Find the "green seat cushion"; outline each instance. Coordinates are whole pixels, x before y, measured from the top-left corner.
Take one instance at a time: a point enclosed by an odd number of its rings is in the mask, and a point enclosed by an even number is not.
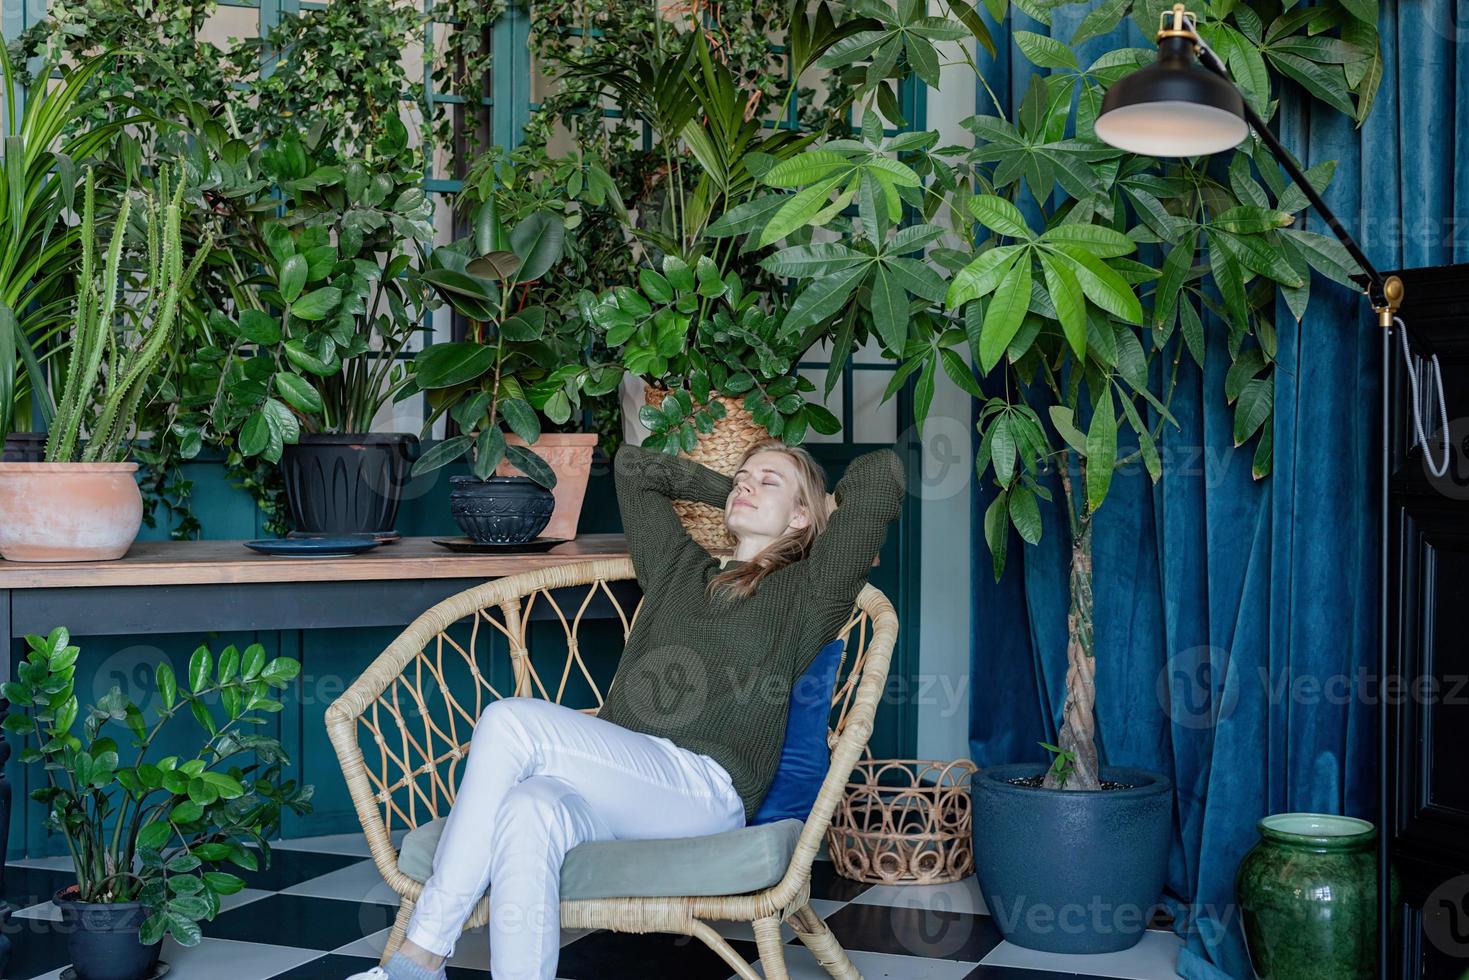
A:
[[[666,839],[591,841],[572,848],[564,859],[559,880],[562,900],[626,897],[701,896],[745,894],[773,885],[785,874],[804,824],[801,820],[787,819],[765,824],[739,828],[706,837]],[[401,872],[422,883],[428,879],[445,820],[440,818],[408,832],[401,845],[398,866]]]

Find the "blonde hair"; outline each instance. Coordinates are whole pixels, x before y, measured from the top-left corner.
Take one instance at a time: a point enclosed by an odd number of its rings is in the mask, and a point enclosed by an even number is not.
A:
[[[817,537],[825,527],[829,516],[826,505],[826,477],[824,469],[806,449],[789,445],[777,439],[768,439],[752,444],[742,456],[736,471],[755,455],[764,452],[781,452],[793,461],[796,471],[796,505],[805,509],[809,519],[805,527],[782,534],[744,564],[721,572],[711,579],[708,590],[711,597],[717,593],[743,598],[752,594],[760,581],[781,568],[805,558]]]

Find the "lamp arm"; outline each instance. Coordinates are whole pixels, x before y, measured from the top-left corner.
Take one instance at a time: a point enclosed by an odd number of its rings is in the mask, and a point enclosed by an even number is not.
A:
[[[1360,282],[1364,279],[1369,303],[1378,312],[1381,326],[1392,327],[1391,317],[1401,305],[1403,288],[1401,281],[1395,276],[1384,279],[1299,167],[1291,155],[1245,99],[1243,103],[1244,119],[1266,145],[1363,271],[1365,275],[1352,277]],[[1224,64],[1207,44],[1194,32],[1193,37],[1201,66],[1234,84]]]

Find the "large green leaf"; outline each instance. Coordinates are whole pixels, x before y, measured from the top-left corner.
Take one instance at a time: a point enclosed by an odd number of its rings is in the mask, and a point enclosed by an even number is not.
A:
[[[812,280],[796,298],[788,312],[783,325],[789,330],[798,330],[821,322],[838,311],[847,300],[858,283],[868,271],[867,266],[857,266]]]
[[[980,338],[979,360],[982,373],[988,373],[998,362],[1019,328],[1030,305],[1032,273],[1029,258],[1024,258],[1012,266],[999,285],[986,311]]]
[[[871,261],[870,257],[856,251],[841,242],[826,242],[807,245],[793,246],[780,250],[761,261],[760,266],[774,275],[782,277],[809,278],[829,275],[834,272]]]
[[[420,352],[415,359],[415,376],[419,387],[423,389],[447,388],[464,383],[479,377],[492,368],[495,360],[495,350],[491,347],[467,341],[434,344]]]
[[[1100,308],[1129,323],[1140,324],[1142,320],[1141,305],[1132,288],[1122,276],[1099,259],[1084,247],[1071,245],[1059,245],[1056,250],[1072,261],[1072,268],[1085,295]]]
[[[337,307],[341,300],[341,290],[336,287],[320,287],[303,295],[289,307],[292,316],[307,321],[318,321],[324,318]]]
[[[435,444],[422,454],[413,466],[412,474],[416,476],[432,472],[458,459],[471,449],[474,439],[467,435],[457,435]]]
[[[525,282],[541,278],[561,258],[566,227],[560,217],[549,211],[538,211],[528,216],[517,224],[510,234],[510,248],[521,261],[516,281]]]
[[[520,398],[502,398],[498,405],[498,410],[513,432],[527,443],[532,444],[539,438],[541,431],[539,419],[534,410],[528,402]]]
[[[1009,200],[993,195],[979,195],[969,199],[967,206],[969,211],[980,223],[997,234],[1026,241],[1032,239],[1033,235],[1022,214]]]
[[[535,482],[549,489],[554,488],[557,481],[554,471],[543,459],[527,447],[516,445],[506,445],[506,457],[510,463]]]
[[[949,287],[946,299],[946,307],[956,309],[974,299],[983,297],[993,291],[1008,272],[1017,255],[1026,246],[1001,246],[984,251],[957,273]]]
[[[1115,467],[1117,443],[1117,429],[1110,387],[1105,387],[1098,398],[1086,436],[1086,494],[1088,511],[1095,511],[1102,503],[1108,491]]]
[[[1047,290],[1069,344],[1078,358],[1084,358],[1086,353],[1087,323],[1085,297],[1076,276],[1063,258],[1053,256],[1042,250],[1038,250]]]
[[[887,350],[899,353],[903,351],[909,332],[907,295],[884,265],[878,264],[874,271],[871,290],[871,304],[875,327]]]
[[[277,372],[274,378],[275,388],[285,402],[297,410],[307,414],[314,414],[323,411],[323,402],[321,396],[314,386],[300,375],[287,371]]]

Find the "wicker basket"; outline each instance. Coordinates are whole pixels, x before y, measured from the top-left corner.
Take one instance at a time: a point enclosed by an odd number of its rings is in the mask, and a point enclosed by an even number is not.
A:
[[[957,881],[973,873],[972,808],[969,783],[977,767],[967,759],[948,761],[865,759],[858,763],[827,831],[828,851],[838,874],[854,880],[880,884],[936,884]]]
[[[725,417],[715,421],[713,431],[699,434],[695,449],[684,456],[726,475],[733,475],[746,449],[753,443],[770,437],[766,428],[756,422],[739,397],[714,396],[725,408]],[[674,501],[674,508],[693,539],[710,552],[727,551],[734,548],[735,542],[726,529],[723,511],[705,504],[689,501]],[[645,384],[644,399],[646,404],[660,408],[668,390]]]

